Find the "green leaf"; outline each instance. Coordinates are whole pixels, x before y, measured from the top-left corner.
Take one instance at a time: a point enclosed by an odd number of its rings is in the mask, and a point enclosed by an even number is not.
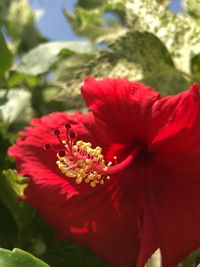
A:
[[[166,46],[168,50],[173,57],[176,67],[180,70],[190,75],[190,61],[192,57],[200,52],[200,28],[196,24],[190,17],[185,15],[172,13],[165,5],[158,5],[157,0],[146,0],[140,1],[134,0],[130,0],[126,2],[127,17],[130,30],[134,31],[136,30],[143,31],[147,31],[152,33],[158,37]]]
[[[76,73],[73,78],[67,82],[65,88],[58,99],[64,99],[69,102],[70,96],[76,97],[80,96],[80,87],[86,76],[91,75],[96,78],[109,77],[120,77],[118,78],[126,77],[133,81],[139,81],[151,86],[156,89],[164,95],[176,93],[187,88],[190,84],[175,67],[169,53],[163,43],[156,37],[152,34],[147,32],[131,32],[126,35],[110,46],[108,51],[101,52],[101,55],[94,60],[88,63],[83,70]]]
[[[10,212],[14,219],[19,229],[20,229],[24,226],[23,225],[27,223],[27,220],[29,220],[28,215],[28,206],[24,205],[24,203],[18,199],[18,197],[23,195],[23,191],[24,189],[27,185],[27,178],[19,176],[15,170],[10,169],[6,171],[3,171],[3,175],[0,178],[0,197],[2,201]],[[26,219],[25,220],[24,216],[27,211]]]
[[[38,80],[35,76],[22,73],[21,73],[14,71],[10,71],[8,80],[7,80],[9,87],[21,86],[26,85],[29,87],[34,87],[38,84]]]
[[[75,5],[82,7],[82,8],[91,9],[100,7],[102,4],[106,2],[106,0],[78,0],[77,4]]]
[[[8,0],[4,1],[0,1],[0,24],[2,24],[6,18],[7,16],[7,11],[8,13],[9,6],[12,0]]]
[[[75,33],[79,34],[79,35],[88,37],[92,41],[97,43],[104,42],[112,42],[118,38],[118,37],[123,35],[126,31],[125,10],[124,1],[120,0],[109,0],[107,1],[79,1],[76,5],[76,12],[74,13],[68,12],[65,8],[64,14],[68,21],[71,25]],[[108,13],[112,14],[112,16],[103,16]]]
[[[28,0],[12,0],[10,5],[8,11],[5,22],[8,31],[8,35],[12,37],[12,44],[15,48],[16,50],[25,51],[29,50],[31,48],[35,47],[38,43],[44,39],[38,31],[35,25],[35,20],[32,8],[31,7]]]
[[[6,90],[0,89],[0,117],[1,125],[2,123],[5,128],[3,129],[5,129],[14,121],[21,115],[21,113],[25,111],[26,109],[30,104],[30,100],[31,96],[30,93],[24,90],[20,89],[12,89],[8,91]]]
[[[16,248],[15,247],[12,251],[5,249],[0,248],[0,266],[3,267],[50,267],[50,266],[34,256],[20,249]]]
[[[0,75],[1,75],[6,71],[12,66],[12,55],[10,51],[7,46],[2,33],[1,32],[0,30]]]
[[[199,82],[200,80],[200,54],[199,54],[195,56],[191,59],[191,71],[195,79],[195,80]]]
[[[200,249],[196,249],[198,250],[195,250],[188,255],[182,262],[180,265],[180,267],[199,267],[200,251]]]
[[[28,178],[26,177],[19,176],[15,170],[9,169],[10,170],[3,171],[0,177],[0,199],[9,212],[13,219],[17,229],[15,239],[15,241],[13,236],[13,241],[19,246],[24,246],[24,244],[30,243],[30,236],[32,229],[33,231],[34,226],[32,222],[35,217],[35,210],[31,208],[28,204],[18,198],[23,196],[23,192],[26,187],[28,183]],[[23,234],[26,232],[26,235]],[[31,226],[31,231],[30,229]]]
[[[200,0],[183,0],[183,2],[184,8],[187,13],[188,14],[199,23],[200,21]]]
[[[68,42],[62,41],[64,42],[51,42],[40,45],[32,50],[23,57],[21,62],[17,68],[17,71],[20,72],[31,75],[38,75],[46,72],[49,71],[52,66],[59,60],[61,52],[65,54],[65,57],[67,52],[68,56],[72,55],[75,53],[81,53],[88,54],[95,53],[95,51],[94,46],[90,43],[85,41],[81,42],[75,41]]]

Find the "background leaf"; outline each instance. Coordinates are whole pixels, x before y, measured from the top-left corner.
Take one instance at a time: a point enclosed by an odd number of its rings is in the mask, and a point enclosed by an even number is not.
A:
[[[5,126],[4,130],[5,129],[20,116],[22,112],[24,112],[27,107],[30,103],[30,99],[31,97],[30,93],[24,90],[16,89],[12,89],[8,91],[6,90],[0,89],[0,115],[1,127]]]
[[[75,42],[66,42],[62,41],[64,42],[51,42],[44,44],[41,45],[35,48],[28,53],[23,57],[21,62],[17,68],[17,71],[20,72],[31,75],[38,75],[46,72],[56,63],[59,58],[61,51],[65,57],[67,55],[69,56],[74,54],[75,53],[85,53],[85,54],[89,53],[94,53],[95,51],[94,47],[90,43],[85,41],[83,42],[73,41]]]
[[[147,32],[129,32],[128,34],[120,39],[109,47],[109,50],[102,52],[97,58],[92,61],[80,72],[67,83],[65,88],[59,97],[63,99],[64,98],[69,101],[69,95],[75,98],[80,96],[80,91],[79,89],[85,77],[92,74],[95,78],[108,77],[125,77],[130,79],[130,80],[142,82],[153,87],[163,94],[163,95],[176,93],[187,88],[191,84],[175,67],[171,56],[162,42],[152,34]],[[77,99],[77,104],[80,103]]]
[[[25,267],[50,267],[49,265],[43,262],[37,258],[30,254],[20,249],[16,248],[11,251],[4,249],[0,248],[0,266],[3,267],[18,267],[16,266]]]
[[[12,55],[5,42],[3,35],[0,30],[0,75],[1,75],[11,67],[12,63]]]

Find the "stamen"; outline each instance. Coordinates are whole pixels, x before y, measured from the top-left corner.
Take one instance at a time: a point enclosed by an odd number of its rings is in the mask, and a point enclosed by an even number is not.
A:
[[[80,140],[75,142],[77,135],[71,128],[71,124],[67,123],[63,126],[67,129],[66,140],[61,140],[60,133],[61,133],[59,129],[54,129],[54,134],[58,139],[61,144],[63,149],[57,152],[57,159],[56,163],[62,174],[63,174],[68,178],[73,178],[77,185],[83,182],[88,183],[92,187],[96,187],[98,184],[103,185],[105,181],[110,179],[112,177],[110,175],[120,171],[129,165],[134,159],[141,148],[137,147],[121,162],[117,165],[117,157],[115,156],[113,157],[114,161],[114,167],[111,161],[106,164],[104,157],[102,153],[102,148],[98,146],[93,149],[91,143]],[[47,150],[50,148],[50,144],[46,144],[43,149]]]
[[[58,153],[60,157],[64,157],[66,154],[67,153],[63,150],[59,151]]]
[[[58,138],[59,141],[62,145],[62,141],[60,137],[60,130],[59,129],[55,129],[54,131],[54,135]]]
[[[78,136],[77,135],[75,132],[71,131],[70,131],[68,135],[70,139],[74,139]]]
[[[60,133],[60,130],[59,129],[55,129],[54,131],[54,135],[58,135],[59,137]]]
[[[70,123],[66,123],[65,126],[66,129],[70,129],[71,128],[71,124]]]

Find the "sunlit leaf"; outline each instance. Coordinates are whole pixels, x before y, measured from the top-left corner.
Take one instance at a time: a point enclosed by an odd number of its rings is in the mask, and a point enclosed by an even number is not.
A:
[[[12,64],[12,55],[6,44],[6,43],[2,34],[0,30],[0,75],[2,74],[10,68]]]
[[[196,20],[196,22],[200,23],[200,1],[198,0],[183,0],[183,5],[185,10],[192,18]]]
[[[70,96],[77,97],[80,93],[80,87],[85,77],[91,75],[97,78],[108,77],[120,77],[118,78],[126,77],[133,81],[140,81],[155,88],[163,94],[172,94],[186,89],[190,84],[175,67],[170,55],[162,42],[156,37],[153,34],[145,32],[131,32],[109,47],[109,50],[102,52],[100,56],[94,60],[88,63],[88,65],[73,78],[68,82],[60,97],[71,101]]]
[[[5,23],[8,30],[8,34],[12,37],[13,41],[13,43],[19,50],[26,51],[31,48],[37,45],[42,39],[41,35],[37,30],[35,24],[34,18],[34,14],[28,0],[13,0],[10,5],[7,14]]]
[[[97,43],[104,42],[111,42],[115,40],[119,37],[125,34],[126,30],[125,23],[126,25],[125,18],[125,8],[123,0],[110,0],[108,1],[101,1],[101,3],[97,1],[94,2],[90,1],[79,1],[76,5],[76,13],[71,13],[65,9],[64,14],[67,19],[76,33],[82,36],[86,36],[91,40]],[[106,13],[108,15],[109,12],[109,16],[105,16]]]
[[[175,63],[178,69],[187,73],[190,74],[190,63],[191,57],[199,53],[200,51],[200,29],[194,22],[190,17],[185,15],[172,13],[165,5],[158,5],[157,0],[147,0],[139,1],[135,0],[131,0],[126,2],[127,17],[130,29],[134,31],[136,30],[143,31],[147,31],[155,34],[158,38],[162,40],[173,57]]]
[[[0,120],[2,124],[3,122],[4,127],[8,127],[13,121],[17,119],[26,108],[26,107],[30,105],[30,99],[31,97],[30,93],[24,90],[20,89],[12,89],[8,91],[6,90],[0,89]]]
[[[61,55],[65,56],[69,56],[74,54],[75,53],[83,53],[87,54],[94,53],[95,51],[94,46],[90,43],[85,41],[81,42],[75,41],[67,42],[63,41],[61,42],[51,42],[44,44],[41,45],[35,48],[25,55],[17,68],[17,71],[20,72],[31,75],[38,75],[46,72],[56,63],[59,58],[61,53],[64,53]]]
[[[44,267],[48,267],[50,266],[39,259],[29,253],[17,248],[14,248],[12,251],[5,249],[0,248],[0,266],[3,267]]]

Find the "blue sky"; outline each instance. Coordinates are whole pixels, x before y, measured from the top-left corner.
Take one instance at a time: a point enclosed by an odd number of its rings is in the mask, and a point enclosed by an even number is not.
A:
[[[67,22],[62,13],[62,8],[65,8],[70,11],[73,11],[73,7],[76,0],[29,0],[30,3],[34,9],[44,9],[45,11],[44,16],[38,21],[37,25],[40,31],[51,40],[76,40],[80,38],[75,35],[72,30],[70,26]],[[171,2],[170,7],[173,12],[178,12],[182,9],[181,8],[180,0],[171,0]]]

